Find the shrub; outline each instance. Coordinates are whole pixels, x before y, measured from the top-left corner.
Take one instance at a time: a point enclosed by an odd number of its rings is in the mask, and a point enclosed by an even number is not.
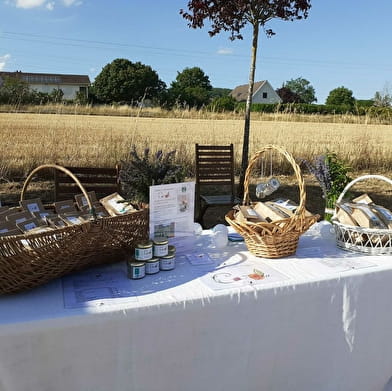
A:
[[[149,148],[144,149],[143,156],[138,155],[135,144],[133,145],[127,161],[121,161],[121,168],[119,173],[119,177],[125,197],[128,201],[138,203],[149,203],[149,186],[156,185],[182,182],[185,178],[187,173],[184,167],[174,163],[174,159],[176,151],[165,153],[160,150],[151,156]]]
[[[326,154],[316,157],[313,163],[303,159],[302,162],[307,168],[315,177],[319,183],[322,190],[323,197],[325,200],[325,204],[326,208],[334,208],[337,200],[347,184],[352,180],[348,175],[350,167],[338,158],[336,153],[328,152]],[[329,219],[331,216],[327,216]]]
[[[211,111],[215,112],[234,111],[236,105],[236,101],[233,97],[229,96],[224,96],[220,97],[214,98],[212,102],[208,105],[208,109]]]

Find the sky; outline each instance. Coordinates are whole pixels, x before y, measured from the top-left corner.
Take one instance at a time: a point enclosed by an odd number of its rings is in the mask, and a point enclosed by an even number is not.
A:
[[[187,67],[200,67],[209,78],[212,86],[232,89],[238,85],[248,84],[251,47],[251,29],[248,25],[243,31],[244,40],[229,41],[229,33],[223,32],[212,38],[208,35],[209,23],[202,29],[191,29],[179,13],[180,8],[186,8],[188,0],[0,0],[0,70],[11,71],[89,75],[92,82],[105,65],[117,58],[123,58],[151,66],[168,86]],[[260,31],[255,81],[268,80],[275,89],[280,88],[284,82],[301,77],[307,79],[315,89],[318,104],[323,104],[332,89],[343,86],[351,90],[356,99],[372,99],[376,91],[390,90],[392,83],[391,17],[392,13],[392,0],[313,0],[308,19],[293,22],[274,20],[267,25],[277,34],[270,38]]]

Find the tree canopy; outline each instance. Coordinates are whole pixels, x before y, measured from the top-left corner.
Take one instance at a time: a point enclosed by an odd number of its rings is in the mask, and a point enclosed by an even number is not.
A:
[[[283,86],[275,91],[277,92],[277,93],[282,100],[282,103],[301,103],[302,101],[299,95],[298,95],[289,88],[285,86]]]
[[[205,0],[190,0],[187,4],[188,11],[180,10],[180,14],[188,21],[188,26],[192,28],[203,28],[205,21],[209,22],[211,26],[208,32],[210,36],[214,36],[222,31],[229,32],[231,40],[238,39],[243,39],[241,31],[248,23],[253,27],[250,71],[249,74],[249,83],[245,113],[243,144],[242,158],[239,191],[239,195],[242,196],[246,169],[248,164],[250,121],[250,115],[254,83],[258,43],[259,29],[262,28],[268,37],[275,34],[267,25],[269,21],[276,18],[286,21],[291,21],[306,18],[311,5],[309,0]]]
[[[347,88],[342,86],[341,86],[330,91],[330,92],[326,100],[326,104],[328,105],[345,106],[350,107],[350,108],[354,106],[355,102],[355,98],[353,96],[353,92]]]
[[[310,104],[317,101],[315,94],[315,88],[311,85],[309,81],[301,77],[289,80],[282,85],[291,90],[294,94],[300,98],[300,103],[306,103]]]
[[[216,98],[229,96],[229,95],[232,90],[233,89],[227,88],[223,88],[213,87],[210,93],[211,98],[214,99]]]
[[[178,72],[177,75],[176,80],[172,82],[169,91],[169,95],[172,101],[182,105],[199,108],[204,105],[208,104],[210,99],[210,92],[212,89],[209,78],[200,67],[193,67],[191,68],[185,68],[182,72]]]
[[[94,91],[96,98],[104,103],[111,103],[115,102],[120,103],[134,104],[140,102],[145,99],[151,99],[158,98],[166,86],[164,82],[160,80],[158,74],[151,67],[138,62],[133,63],[126,59],[116,59],[105,66],[96,78],[94,82]]]
[[[31,92],[30,92],[28,83],[20,78],[9,77],[5,77],[1,84],[0,89],[0,103],[7,103],[11,104],[24,103],[28,102],[30,97]]]
[[[386,83],[382,91],[376,91],[374,98],[374,102],[375,106],[384,107],[388,107],[392,105],[392,88],[390,84],[391,83]]]

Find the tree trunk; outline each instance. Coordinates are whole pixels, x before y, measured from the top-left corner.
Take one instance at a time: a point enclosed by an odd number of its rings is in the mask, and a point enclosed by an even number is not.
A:
[[[242,162],[241,161],[240,177],[239,182],[238,195],[242,200],[244,193],[244,187],[245,173],[248,165],[249,157],[249,145],[250,123],[250,117],[254,84],[255,73],[259,30],[259,26],[256,22],[253,26],[253,37],[251,53],[251,60],[249,77],[248,94],[246,103],[245,116],[243,139]]]

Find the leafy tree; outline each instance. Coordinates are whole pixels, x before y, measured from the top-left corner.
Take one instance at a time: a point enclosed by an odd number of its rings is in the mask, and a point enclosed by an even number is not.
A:
[[[285,86],[283,86],[275,91],[277,92],[277,93],[282,100],[282,103],[300,103],[302,102],[300,96],[294,92],[289,88]]]
[[[126,59],[116,59],[105,66],[95,80],[94,85],[94,92],[97,99],[104,103],[111,103],[115,102],[120,103],[134,104],[146,99],[154,99],[158,98],[160,93],[166,88],[165,83],[160,80],[157,73],[149,66],[145,65],[140,62],[133,63]]]
[[[49,93],[42,92],[34,90],[32,90],[30,95],[31,103],[37,105],[44,105],[49,103],[50,101],[50,97]]]
[[[387,107],[391,105],[391,102],[392,98],[388,95],[382,95],[382,93],[378,91],[375,93],[374,100],[374,105],[380,107]]]
[[[89,98],[87,97],[85,92],[79,91],[76,94],[75,99],[75,103],[82,105],[84,105],[88,104],[89,100]]]
[[[219,97],[224,97],[229,96],[229,95],[232,90],[233,89],[225,88],[219,88],[213,87],[210,93],[211,100]]]
[[[211,27],[208,32],[210,36],[214,36],[222,31],[226,31],[230,32],[230,40],[242,39],[241,30],[249,23],[253,30],[248,94],[246,103],[242,158],[240,179],[239,194],[242,195],[246,169],[248,164],[250,122],[250,116],[254,83],[259,32],[260,28],[270,37],[275,34],[272,30],[266,26],[269,21],[276,18],[286,21],[291,21],[298,19],[306,18],[311,5],[309,0],[222,0],[189,0],[187,6],[189,12],[182,9],[180,13],[188,22],[188,26],[194,28],[202,28],[206,20],[211,23]]]
[[[310,104],[317,101],[315,94],[315,90],[308,80],[300,77],[296,79],[292,79],[283,84],[283,88],[284,87],[288,88],[301,99],[299,103],[305,103]]]
[[[347,88],[342,86],[334,89],[330,92],[326,100],[326,105],[345,106],[351,108],[353,107],[355,103],[355,99],[353,96],[353,92]]]
[[[180,104],[184,104],[191,107],[195,107],[199,108],[204,105],[209,103],[210,97],[210,92],[212,89],[208,76],[198,67],[191,68],[185,68],[182,72],[178,72],[177,75],[176,80],[172,82],[169,91],[169,95],[172,101]]]
[[[371,107],[375,105],[375,101],[372,99],[368,99],[364,100],[356,100],[356,103],[358,107]]]
[[[0,91],[0,102],[8,104],[19,104],[28,103],[30,99],[31,92],[30,92],[28,83],[20,78],[12,77],[4,77],[4,80],[1,86]]]
[[[50,100],[54,103],[58,103],[62,102],[64,94],[64,93],[61,89],[57,88],[58,89],[53,89],[51,93],[50,94]]]
[[[375,106],[384,107],[388,107],[392,105],[392,93],[390,85],[387,82],[382,91],[378,91],[375,93],[374,102]]]
[[[210,103],[208,108],[212,111],[216,112],[233,111],[234,111],[236,106],[237,102],[232,96],[220,96],[222,97],[217,97]]]

